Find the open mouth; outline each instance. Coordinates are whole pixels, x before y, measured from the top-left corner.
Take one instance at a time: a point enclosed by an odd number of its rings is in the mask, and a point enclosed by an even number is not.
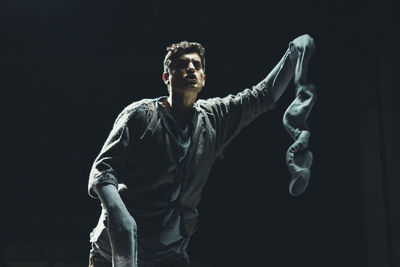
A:
[[[197,83],[197,79],[196,75],[192,74],[188,74],[190,75],[185,76],[185,78],[188,82],[193,83]]]
[[[189,74],[184,78],[191,80],[197,80],[197,78],[195,74]]]

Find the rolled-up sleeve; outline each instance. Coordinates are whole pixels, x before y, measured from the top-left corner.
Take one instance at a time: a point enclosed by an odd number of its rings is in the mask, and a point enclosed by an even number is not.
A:
[[[95,186],[102,184],[112,184],[118,188],[118,184],[123,182],[123,177],[120,176],[125,167],[127,150],[129,143],[129,130],[128,123],[129,117],[126,112],[122,112],[116,120],[113,127],[100,152],[93,164],[89,175],[88,192],[91,197],[98,198],[94,190]]]

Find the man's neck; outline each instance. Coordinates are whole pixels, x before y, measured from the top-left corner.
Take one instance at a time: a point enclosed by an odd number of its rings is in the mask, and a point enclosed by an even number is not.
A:
[[[193,108],[194,104],[197,99],[197,93],[188,94],[188,93],[183,94],[177,93],[173,93],[170,90],[170,94],[166,102],[168,103],[163,102],[165,107],[166,105],[166,108],[170,110],[170,111],[174,117],[178,122],[183,129],[186,126],[188,122],[191,118],[193,114]]]

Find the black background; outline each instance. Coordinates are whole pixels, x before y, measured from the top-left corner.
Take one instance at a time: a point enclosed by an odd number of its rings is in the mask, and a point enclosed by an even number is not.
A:
[[[357,113],[361,107],[358,100],[357,79],[365,68],[378,68],[375,55],[384,43],[395,39],[398,26],[395,20],[394,2],[348,1],[169,1],[83,1],[49,0],[45,1],[3,0],[0,4],[0,57],[3,124],[3,157],[2,192],[3,204],[2,220],[5,225],[1,239],[3,262],[23,260],[52,261],[61,250],[68,251],[70,261],[86,260],[89,248],[88,237],[98,218],[100,207],[98,201],[87,196],[87,182],[89,170],[118,113],[131,102],[168,94],[161,80],[162,63],[167,45],[181,40],[198,41],[206,47],[207,83],[200,97],[205,98],[239,92],[263,79],[283,55],[290,41],[301,34],[308,33],[315,39],[316,50],[311,62],[309,78],[318,86],[318,100],[308,121],[312,131],[311,145],[314,156],[310,186],[302,196],[292,197],[288,194],[289,174],[284,161],[285,152],[292,142],[281,123],[283,113],[294,97],[294,89],[292,83],[280,101],[276,109],[262,116],[243,130],[225,151],[225,158],[216,162],[204,192],[200,206],[200,227],[192,239],[189,252],[194,262],[232,266],[229,262],[247,262],[242,266],[367,266],[359,135]],[[24,256],[25,251],[40,246],[44,249],[31,256]],[[54,253],[44,247],[59,246]],[[398,56],[398,47],[393,46],[393,56]],[[11,250],[27,246],[16,253]]]

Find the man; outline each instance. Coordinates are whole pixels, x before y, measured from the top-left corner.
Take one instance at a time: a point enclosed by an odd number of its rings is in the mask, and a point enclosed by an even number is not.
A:
[[[309,59],[314,51],[314,40],[308,35],[302,35],[291,42],[284,56],[265,79],[251,89],[246,89],[238,94],[225,97],[202,100],[196,98],[206,83],[204,49],[199,43],[182,42],[168,46],[164,64],[164,72],[162,78],[168,88],[169,96],[155,99],[146,99],[133,103],[124,109],[118,117],[109,136],[94,163],[89,178],[89,195],[100,200],[103,208],[98,224],[91,234],[92,249],[90,255],[90,265],[95,267],[110,266],[161,266],[185,266],[189,259],[186,250],[190,237],[196,229],[198,215],[196,208],[199,203],[201,193],[210,171],[212,164],[225,147],[240,130],[258,116],[272,108],[283,93],[294,75],[295,71],[302,70],[306,72]],[[297,85],[301,84],[306,79],[297,79]]]

